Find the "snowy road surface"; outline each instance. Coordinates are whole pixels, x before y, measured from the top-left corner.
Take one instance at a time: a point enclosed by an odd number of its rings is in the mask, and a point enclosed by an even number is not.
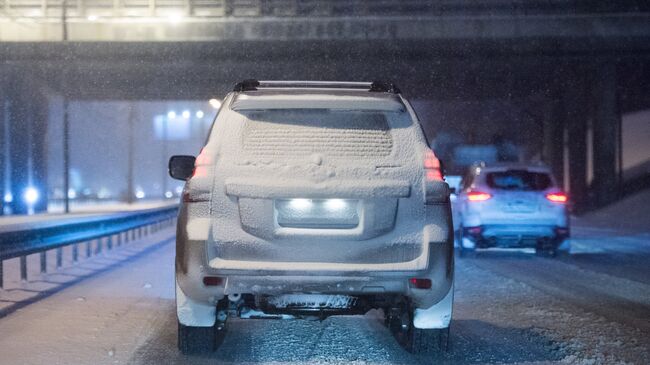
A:
[[[28,283],[20,283],[12,272],[12,262],[5,263],[6,289],[0,291],[0,364],[218,364],[222,363],[275,364],[430,364],[481,363],[544,364],[548,363],[581,364],[650,363],[650,233],[621,234],[610,230],[586,227],[574,229],[574,254],[554,260],[519,252],[481,252],[476,257],[457,260],[456,299],[450,351],[439,356],[415,357],[402,350],[383,326],[378,312],[356,317],[333,317],[324,321],[230,320],[226,340],[218,351],[208,356],[183,357],[176,349],[176,327],[173,294],[173,232],[169,228],[143,240],[43,276],[32,272]]]

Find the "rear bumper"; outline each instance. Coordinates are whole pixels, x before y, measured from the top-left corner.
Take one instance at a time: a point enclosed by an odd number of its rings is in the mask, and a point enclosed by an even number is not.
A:
[[[477,247],[537,247],[540,242],[555,242],[559,244],[570,235],[569,228],[551,225],[484,225],[473,227],[463,227],[463,236],[473,241]]]
[[[232,294],[274,295],[296,293],[342,294],[354,296],[375,295],[404,295],[410,297],[418,308],[428,308],[443,299],[453,285],[453,246],[450,240],[443,243],[429,243],[424,268],[409,270],[402,265],[381,264],[381,268],[375,267],[373,271],[362,265],[349,264],[350,267],[335,267],[313,263],[280,263],[277,270],[271,269],[273,265],[260,269],[255,262],[241,262],[227,266],[216,266],[219,262],[212,261],[207,262],[204,242],[196,241],[188,241],[177,245],[176,276],[177,283],[187,297],[199,303],[214,304],[225,296]],[[431,289],[417,289],[409,287],[410,278],[426,278],[432,281]],[[204,277],[218,277],[220,285],[206,286],[203,282]]]
[[[272,251],[277,255],[259,254],[259,260],[223,259],[222,245],[214,244],[215,237],[208,232],[213,225],[196,218],[191,219],[186,204],[180,208],[176,239],[176,271],[177,291],[194,306],[212,306],[229,294],[273,295],[299,293],[339,294],[353,296],[383,296],[404,295],[409,297],[417,308],[429,308],[445,298],[453,284],[453,236],[449,205],[428,206],[425,212],[424,222],[437,222],[420,227],[422,234],[414,234],[411,239],[422,240],[415,258],[395,250],[395,259],[404,258],[399,262],[369,262],[368,258],[335,245],[337,252],[324,252],[321,262],[302,260],[298,252],[292,257],[287,249]],[[411,288],[408,280],[412,278],[425,278],[431,280],[431,289]],[[393,247],[406,244],[403,239],[392,244],[390,238],[386,236],[387,242],[377,242],[384,247]],[[218,285],[204,285],[204,277],[217,277]],[[373,245],[369,240],[360,240],[358,244]],[[193,216],[201,216],[200,212],[193,212]],[[344,262],[345,257],[356,262]],[[242,244],[233,240],[232,245]],[[328,244],[335,241],[326,241],[322,244]],[[293,258],[294,262],[285,262]],[[333,260],[337,257],[344,259]]]

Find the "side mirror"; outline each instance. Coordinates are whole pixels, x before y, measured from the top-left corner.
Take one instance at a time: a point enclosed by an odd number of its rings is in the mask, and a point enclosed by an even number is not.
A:
[[[450,190],[450,194],[456,194],[456,188],[454,187],[450,187],[449,190]]]
[[[194,166],[196,158],[194,156],[182,155],[175,155],[170,158],[168,166],[169,175],[174,179],[186,181],[192,176],[194,170]]]

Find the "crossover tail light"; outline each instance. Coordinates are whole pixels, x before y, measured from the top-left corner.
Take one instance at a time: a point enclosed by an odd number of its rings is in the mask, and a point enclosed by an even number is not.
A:
[[[565,193],[561,192],[555,192],[547,194],[546,195],[546,199],[552,202],[561,203],[565,203],[568,201],[568,197]]]
[[[483,192],[477,191],[472,191],[467,194],[467,199],[470,201],[474,202],[485,201],[491,198],[492,196],[491,194]]]

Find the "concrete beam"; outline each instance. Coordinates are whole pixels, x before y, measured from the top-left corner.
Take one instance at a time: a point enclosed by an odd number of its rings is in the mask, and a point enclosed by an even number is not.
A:
[[[546,39],[555,41],[574,49],[604,44],[620,48],[622,40],[627,42],[638,37],[647,38],[650,31],[650,13],[621,13],[561,14],[540,14],[530,15],[512,14],[392,16],[287,17],[231,18],[203,17],[186,17],[173,22],[167,17],[152,18],[148,17],[102,17],[98,19],[70,18],[67,23],[68,39],[72,41],[136,41],[141,42],[174,41],[238,41],[261,40],[268,41],[325,40],[406,40],[417,39],[462,41],[471,40],[520,40],[521,45]],[[0,41],[60,41],[62,26],[58,19],[33,17],[17,19],[0,17]],[[593,41],[569,43],[581,39]]]

